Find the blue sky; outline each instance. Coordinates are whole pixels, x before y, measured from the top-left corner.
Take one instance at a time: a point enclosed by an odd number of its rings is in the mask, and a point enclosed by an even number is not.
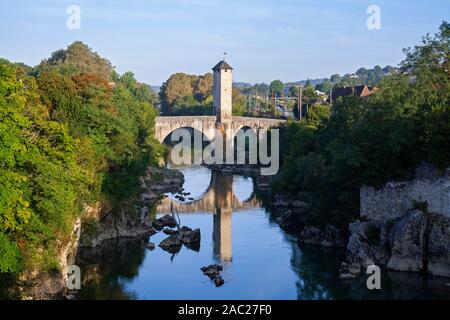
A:
[[[133,0],[91,0],[0,0],[0,56],[12,60],[34,65],[54,51],[67,45],[76,40],[82,40],[99,53],[110,60],[120,73],[130,70],[134,72],[139,80],[154,85],[159,85],[174,72],[205,74],[221,58],[224,51],[228,53],[228,60],[235,69],[234,80],[249,82],[268,82],[274,79],[292,81],[309,78],[327,77],[334,73],[349,73],[362,66],[367,67],[390,64],[395,66],[403,57],[402,48],[419,43],[422,36],[429,32],[435,33],[442,20],[450,21],[450,0],[368,0]],[[371,31],[366,28],[367,7],[373,4],[381,8],[381,30]],[[66,26],[68,15],[65,11],[70,4],[79,5],[81,12],[81,30],[69,30]]]

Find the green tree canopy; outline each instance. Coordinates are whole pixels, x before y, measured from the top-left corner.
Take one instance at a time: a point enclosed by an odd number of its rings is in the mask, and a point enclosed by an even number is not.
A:
[[[163,114],[210,114],[212,111],[212,95],[213,77],[211,73],[206,74],[202,76],[183,74],[185,73],[177,73],[170,76],[168,80],[161,86],[160,97]]]
[[[77,41],[68,46],[68,48],[59,50],[52,53],[51,57],[42,61],[38,68],[40,70],[56,69],[60,74],[71,76],[80,73],[93,73],[102,78],[107,80],[111,79],[113,68],[109,61],[99,56],[98,53],[92,51],[87,45],[80,41]]]
[[[275,80],[271,82],[269,88],[270,95],[274,94],[275,96],[280,97],[283,95],[283,89],[284,85],[282,81],[278,80]]]

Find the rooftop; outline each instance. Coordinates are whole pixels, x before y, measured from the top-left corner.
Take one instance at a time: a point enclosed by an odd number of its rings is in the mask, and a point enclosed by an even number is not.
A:
[[[233,70],[233,68],[225,61],[223,60],[219,62],[212,70],[223,70],[221,69],[229,70]]]

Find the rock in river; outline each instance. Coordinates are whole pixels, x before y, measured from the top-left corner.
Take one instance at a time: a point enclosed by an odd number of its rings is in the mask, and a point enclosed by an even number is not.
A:
[[[197,229],[193,230],[187,227],[184,226],[180,228],[180,232],[182,240],[183,243],[188,244],[192,244],[199,243],[201,239],[201,234],[200,229]]]
[[[215,286],[218,287],[222,286],[224,283],[224,279],[219,275],[215,277],[214,280]]]
[[[220,274],[220,273],[223,269],[223,267],[219,265],[215,264],[214,265],[210,265],[206,267],[202,267],[201,269],[204,275],[208,276],[210,279],[214,281],[216,287],[219,287],[223,285],[225,281],[224,280]]]
[[[204,275],[208,276],[210,279],[215,281],[216,285],[217,286],[219,286],[223,285],[224,281],[220,275],[220,271],[224,270],[223,269],[223,267],[219,265],[215,264],[214,265],[210,265],[206,267],[202,267],[201,270],[202,271]],[[218,285],[216,284],[219,283],[221,283]],[[216,283],[216,280],[217,281],[219,282]]]
[[[166,215],[152,222],[152,226],[157,230],[160,231],[165,227],[173,228],[176,226],[176,222],[174,218],[170,215]]]
[[[180,239],[176,235],[172,235],[161,241],[161,243],[159,245],[162,249],[170,253],[176,253],[181,249],[182,245],[182,243]]]

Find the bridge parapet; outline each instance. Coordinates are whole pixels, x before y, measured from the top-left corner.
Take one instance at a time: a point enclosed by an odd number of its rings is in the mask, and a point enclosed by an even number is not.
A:
[[[217,116],[160,116],[156,118],[155,137],[162,143],[166,137],[174,131],[181,128],[193,128],[203,133],[210,141],[214,140],[217,126],[222,124],[218,123]],[[230,135],[234,137],[238,130],[244,127],[249,127],[257,133],[259,129],[269,129],[274,127],[278,127],[286,122],[286,120],[280,119],[259,118],[251,117],[247,117],[233,116],[226,124],[232,131]]]

